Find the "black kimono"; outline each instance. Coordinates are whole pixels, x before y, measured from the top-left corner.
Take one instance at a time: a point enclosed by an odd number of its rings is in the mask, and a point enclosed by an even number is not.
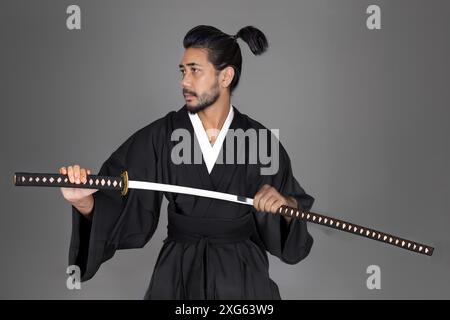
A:
[[[141,248],[150,240],[158,224],[163,193],[168,200],[168,235],[159,254],[145,299],[280,299],[278,287],[269,277],[267,251],[289,264],[296,264],[309,254],[313,241],[307,230],[306,222],[294,219],[289,223],[280,215],[256,211],[252,206],[197,196],[144,190],[130,189],[124,198],[118,191],[101,190],[93,194],[95,201],[92,221],[87,219],[72,206],[72,233],[68,264],[80,266],[83,281],[89,280],[97,271],[102,263],[111,258],[117,249]],[[164,183],[213,190],[252,198],[265,183],[274,186],[283,196],[292,196],[297,200],[299,208],[310,210],[315,199],[307,194],[292,175],[290,160],[284,148],[279,144],[279,171],[272,175],[261,175],[261,164],[227,164],[224,156],[223,164],[216,163],[209,175],[205,164],[174,164],[171,160],[171,149],[179,142],[170,140],[173,129],[182,128],[189,130],[192,137],[192,148],[198,147],[198,143],[185,106],[177,111],[173,111],[136,132],[119,147],[102,165],[99,175],[118,176],[124,171],[128,171],[129,179]],[[234,115],[229,129],[264,129],[263,125],[234,109]],[[224,140],[221,152],[226,152],[226,144]]]

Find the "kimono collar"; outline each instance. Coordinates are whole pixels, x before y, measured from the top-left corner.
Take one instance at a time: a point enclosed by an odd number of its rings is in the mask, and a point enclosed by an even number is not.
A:
[[[190,119],[200,146],[203,157],[209,173],[211,173],[218,156],[221,150],[227,132],[233,119],[234,115],[234,107],[230,104],[229,112],[225,121],[216,139],[215,143],[212,146],[209,141],[208,136],[199,117],[197,113],[195,114],[188,113]]]

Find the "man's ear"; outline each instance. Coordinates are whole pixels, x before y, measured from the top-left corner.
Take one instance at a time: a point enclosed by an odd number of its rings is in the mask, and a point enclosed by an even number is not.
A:
[[[229,87],[234,77],[235,73],[235,71],[233,67],[229,66],[220,71],[220,86],[224,87],[225,88]]]

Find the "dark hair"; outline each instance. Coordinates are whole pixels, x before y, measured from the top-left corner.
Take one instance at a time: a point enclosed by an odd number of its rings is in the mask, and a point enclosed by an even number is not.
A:
[[[191,29],[185,36],[183,42],[184,49],[193,48],[205,48],[208,52],[208,60],[214,65],[215,69],[219,71],[229,66],[233,67],[235,71],[234,77],[230,85],[230,93],[237,87],[240,78],[242,67],[242,57],[240,47],[236,38],[240,38],[246,42],[254,55],[259,55],[266,51],[268,47],[268,43],[264,34],[258,29],[252,26],[247,26],[240,29],[236,35],[229,35],[214,27],[205,25],[200,25]]]

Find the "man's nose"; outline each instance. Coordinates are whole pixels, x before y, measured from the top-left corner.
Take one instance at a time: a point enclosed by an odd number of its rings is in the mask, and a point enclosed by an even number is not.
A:
[[[182,88],[188,89],[189,88],[190,88],[192,83],[190,73],[188,72],[186,72],[182,78],[181,83]]]

